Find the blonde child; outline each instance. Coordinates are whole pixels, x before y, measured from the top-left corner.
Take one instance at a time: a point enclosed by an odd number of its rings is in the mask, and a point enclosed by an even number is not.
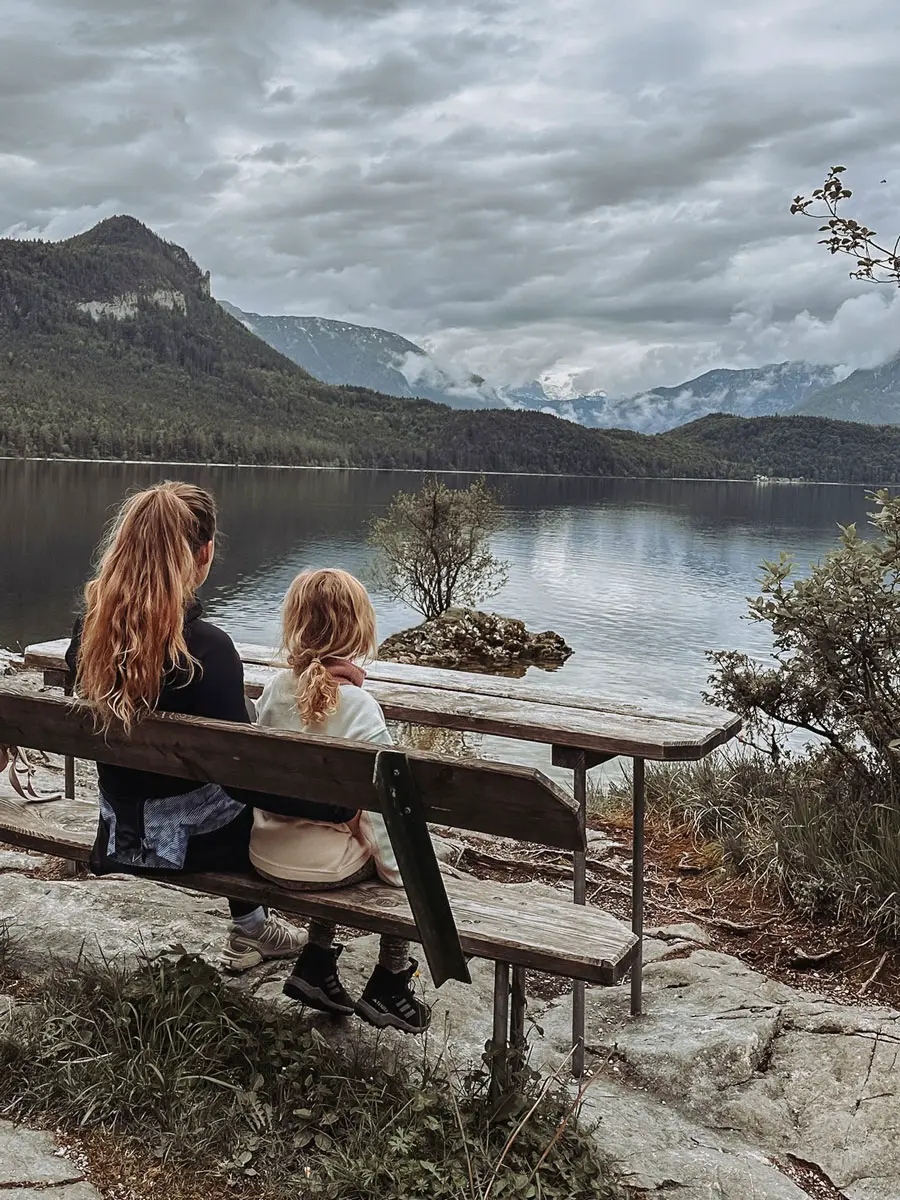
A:
[[[302,573],[292,582],[283,604],[283,642],[289,668],[270,682],[257,705],[259,725],[357,741],[392,743],[380,705],[362,686],[366,675],[360,664],[374,657],[376,642],[375,614],[364,586],[346,571],[327,569]],[[376,876],[392,886],[404,886],[381,814],[357,812],[340,825],[287,817],[256,810],[249,855],[258,873],[287,887],[308,890],[337,888]],[[431,1013],[411,989],[418,965],[410,959],[407,941],[382,936],[379,960],[358,1002],[353,1002],[340,981],[337,962],[343,947],[335,943],[335,925],[314,920],[310,925],[309,938],[283,991],[307,1006],[335,1014],[357,1014],[373,1025],[419,1034],[427,1028]]]

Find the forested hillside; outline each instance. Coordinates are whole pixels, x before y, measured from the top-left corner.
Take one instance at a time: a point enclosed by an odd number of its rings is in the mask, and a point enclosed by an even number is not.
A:
[[[716,461],[723,457],[743,468],[753,465],[753,473],[772,477],[865,483],[900,483],[900,426],[878,426],[799,415],[746,418],[715,413],[663,436],[663,440],[680,443],[684,453],[690,445],[698,458]]]
[[[896,480],[900,432],[793,417],[771,428],[767,422],[712,418],[656,438],[621,430],[592,430],[537,412],[453,411],[441,405],[318,382],[227,315],[209,295],[209,279],[180,247],[168,244],[131,217],[116,217],[64,242],[0,240],[0,455],[427,468],[613,475],[744,476],[762,473],[835,479]]]

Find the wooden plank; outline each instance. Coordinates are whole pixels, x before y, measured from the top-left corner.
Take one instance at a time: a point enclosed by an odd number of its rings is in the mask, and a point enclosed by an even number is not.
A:
[[[81,830],[72,830],[48,823],[31,807],[5,797],[0,796],[0,842],[77,862],[88,862],[94,834]]]
[[[446,886],[465,954],[609,986],[620,982],[633,960],[638,940],[619,919],[594,907],[575,908],[564,893],[537,884],[517,887],[475,880],[447,878]],[[249,876],[204,874],[174,876],[168,881],[204,893],[267,904],[287,912],[383,934],[417,940],[417,930],[404,891],[373,883],[324,893],[294,892]],[[87,859],[92,836],[50,826],[32,811],[0,799],[0,841],[83,862]]]
[[[57,669],[65,669],[65,654],[70,643],[70,638],[64,638],[31,645],[25,648],[24,663],[27,668],[36,670]]]
[[[389,717],[421,724],[464,730],[553,745],[566,745],[593,752],[642,757],[660,761],[680,761],[700,759],[730,738],[732,733],[726,729],[702,730],[696,725],[661,724],[651,717],[625,716],[552,706],[546,709],[532,703],[474,694],[419,688],[367,680],[366,687],[379,702]]]
[[[657,761],[695,761],[734,737],[741,730],[740,718],[714,708],[657,714],[632,705],[614,703],[589,693],[529,686],[505,679],[466,673],[380,662],[371,667],[366,686],[392,719],[575,748],[613,755],[638,756]],[[238,649],[248,666],[245,676],[248,695],[255,699],[279,668],[266,647],[238,644]],[[58,669],[68,642],[60,640],[26,648],[25,664],[41,670]]]
[[[695,724],[706,730],[731,727],[738,719],[735,715],[715,707],[679,708],[671,712],[658,713],[637,705],[614,701],[595,693],[506,677],[378,660],[366,669],[368,678],[373,681],[462,692],[529,702],[546,707],[555,705],[566,708],[578,708],[620,716],[637,716],[680,725]],[[244,664],[285,668],[278,653],[258,644],[235,643]]]
[[[116,727],[103,736],[94,732],[92,716],[82,705],[54,696],[36,694],[4,686],[0,690],[0,742],[122,766],[326,804],[378,810],[380,804],[372,781],[378,744],[309,737],[303,734],[167,714],[150,717],[137,724],[128,737]],[[536,769],[475,759],[451,759],[411,750],[407,756],[430,823],[512,837],[562,849],[581,849],[585,843],[574,801]]]

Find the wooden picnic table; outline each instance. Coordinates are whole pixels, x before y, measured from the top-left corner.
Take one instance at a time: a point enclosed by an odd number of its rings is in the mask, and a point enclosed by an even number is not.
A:
[[[584,823],[587,816],[587,771],[615,757],[632,758],[633,853],[632,858],[632,928],[640,943],[643,937],[645,761],[691,762],[700,760],[736,736],[742,727],[738,716],[705,706],[662,713],[612,701],[591,693],[502,677],[379,661],[367,669],[366,689],[379,701],[388,719],[550,745],[554,766],[572,770],[574,794]],[[28,646],[25,653],[25,667],[41,671],[47,686],[70,686],[64,658],[68,638]],[[272,674],[285,668],[268,647],[236,642],[245,670],[246,693],[252,698],[259,695]],[[577,1046],[572,1069],[581,1074],[584,1050],[584,983],[578,983],[573,993],[573,1044]],[[586,859],[584,851],[574,852],[574,900],[586,904]],[[640,951],[631,972],[631,1012],[640,1015],[642,999],[642,964]],[[74,797],[74,765],[68,766],[66,792]]]

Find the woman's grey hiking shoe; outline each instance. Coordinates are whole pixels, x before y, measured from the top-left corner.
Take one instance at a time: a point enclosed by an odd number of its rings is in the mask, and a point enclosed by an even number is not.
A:
[[[302,951],[293,972],[284,985],[284,993],[308,1007],[338,1015],[352,1015],[356,1009],[354,1002],[345,990],[338,975],[337,961],[343,949],[340,945],[327,948],[309,942]]]
[[[307,931],[291,924],[275,913],[269,913],[259,933],[252,937],[234,926],[230,929],[222,956],[222,965],[227,971],[239,973],[256,967],[266,960],[294,957],[304,948],[308,937]]]
[[[379,964],[375,969],[356,1008],[357,1013],[366,1021],[377,1028],[392,1027],[408,1033],[418,1034],[426,1031],[430,1023],[431,1015],[430,1008],[414,995],[411,982],[418,972],[418,965],[415,960],[410,960],[409,968],[397,973],[392,973]]]

